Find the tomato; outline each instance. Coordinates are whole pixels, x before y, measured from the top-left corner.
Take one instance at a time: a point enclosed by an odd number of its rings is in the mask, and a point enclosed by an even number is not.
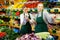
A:
[[[20,14],[19,10],[17,13],[16,11],[16,16],[19,16]]]
[[[5,32],[0,32],[0,38],[4,37],[6,34]]]
[[[38,3],[40,2],[33,2],[35,3],[31,3],[25,4],[26,7],[31,8],[36,8]],[[32,1],[31,0],[31,2],[32,2]]]

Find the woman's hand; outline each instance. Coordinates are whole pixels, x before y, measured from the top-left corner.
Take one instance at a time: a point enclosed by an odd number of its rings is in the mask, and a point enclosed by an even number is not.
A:
[[[47,25],[48,29],[52,29],[53,27],[53,26],[49,24]]]
[[[35,20],[32,22],[35,24],[37,24]]]
[[[31,20],[29,19],[28,17],[26,20],[27,22]]]
[[[53,20],[57,19],[56,18],[56,15],[52,17]]]
[[[55,23],[56,17],[56,15],[52,17],[54,23]]]

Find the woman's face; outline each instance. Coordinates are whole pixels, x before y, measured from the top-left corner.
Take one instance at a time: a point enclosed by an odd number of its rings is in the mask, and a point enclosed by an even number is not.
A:
[[[43,9],[43,4],[38,4],[37,9],[39,10],[37,11],[42,11]]]
[[[30,9],[25,7],[23,11],[25,12],[23,13],[28,13],[29,10]]]

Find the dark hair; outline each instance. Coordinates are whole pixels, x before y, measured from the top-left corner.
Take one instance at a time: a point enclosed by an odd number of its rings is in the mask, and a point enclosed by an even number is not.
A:
[[[22,9],[27,8],[26,6],[23,6]]]

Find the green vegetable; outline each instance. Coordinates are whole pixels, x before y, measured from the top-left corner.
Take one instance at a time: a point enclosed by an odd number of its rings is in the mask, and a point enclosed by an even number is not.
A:
[[[1,39],[4,40],[15,40],[19,35],[20,34],[16,33],[11,29],[10,30],[8,26],[0,26],[0,32],[6,32],[8,34],[3,38]]]

